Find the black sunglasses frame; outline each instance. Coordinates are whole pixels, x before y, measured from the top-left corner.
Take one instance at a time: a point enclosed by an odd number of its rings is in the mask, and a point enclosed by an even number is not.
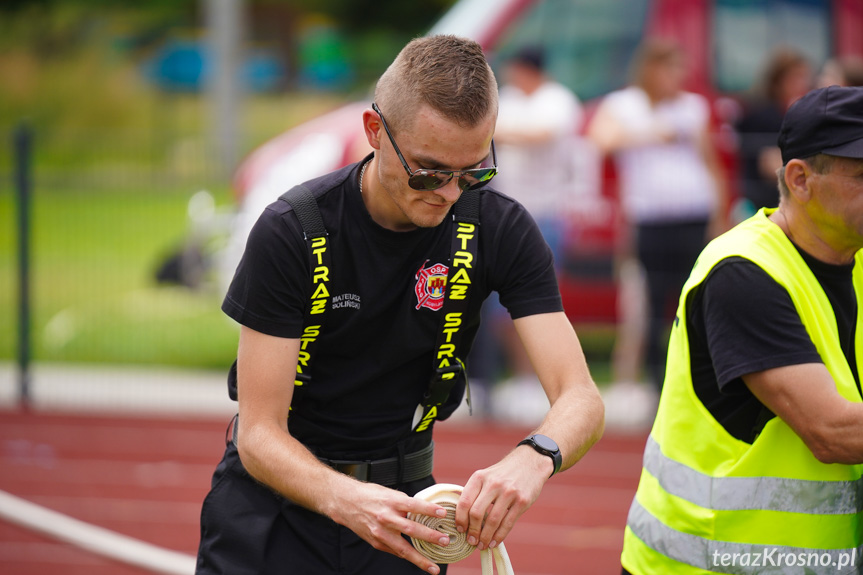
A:
[[[495,149],[494,140],[491,140],[492,166],[487,168],[477,168],[466,170],[445,170],[425,169],[411,170],[394,139],[385,119],[377,104],[373,102],[372,108],[378,115],[391,143],[409,178],[408,182],[411,188],[421,191],[428,191],[438,189],[449,183],[453,177],[458,177],[458,186],[462,191],[475,190],[485,186],[498,172]],[[475,178],[473,174],[481,174],[484,178]]]

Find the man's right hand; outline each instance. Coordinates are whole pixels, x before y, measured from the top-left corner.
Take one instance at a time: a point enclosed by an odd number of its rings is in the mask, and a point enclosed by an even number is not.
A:
[[[341,490],[339,495],[333,498],[333,507],[327,510],[327,514],[336,522],[350,529],[376,549],[388,552],[409,561],[425,571],[437,575],[440,571],[438,565],[417,551],[403,535],[442,546],[449,545],[449,536],[407,518],[408,513],[420,514],[429,516],[446,517],[446,510],[439,505],[411,497],[401,492],[371,483],[364,483],[346,477],[347,489]]]

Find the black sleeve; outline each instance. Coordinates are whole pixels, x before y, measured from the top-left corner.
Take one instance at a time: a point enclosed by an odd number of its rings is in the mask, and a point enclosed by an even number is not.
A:
[[[222,305],[222,310],[238,323],[265,334],[289,338],[299,338],[302,334],[305,308],[310,284],[307,248],[303,242],[299,224],[285,202],[276,202],[267,208],[261,215],[251,231],[242,257]]]
[[[802,323],[788,292],[756,264],[741,258],[729,258],[716,266],[700,288],[700,313],[707,345],[719,388],[724,391],[726,386],[744,375],[783,366],[823,362]]]
[[[563,306],[555,271],[552,252],[530,214],[519,204],[510,201],[511,205],[504,205],[494,221],[500,224],[492,228],[493,232],[490,242],[493,261],[491,287],[499,293],[501,304],[506,307],[513,319],[539,314],[563,311]]]

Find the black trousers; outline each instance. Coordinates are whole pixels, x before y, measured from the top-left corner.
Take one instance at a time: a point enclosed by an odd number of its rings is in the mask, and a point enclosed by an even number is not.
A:
[[[668,341],[668,332],[671,325],[682,288],[698,256],[705,245],[707,219],[670,223],[640,224],[637,228],[637,255],[645,273],[647,289],[648,315],[648,328],[646,341],[645,362],[648,377],[657,388],[661,389],[664,378]]]
[[[391,554],[376,550],[351,531],[326,517],[297,505],[254,480],[244,469],[234,445],[228,444],[223,458],[214,473],[211,489],[203,503],[201,518],[201,534],[196,571],[197,575],[227,574],[231,575],[356,574],[418,575],[425,572],[412,564]],[[436,482],[430,477],[396,487],[411,495]],[[446,573],[445,565],[441,565],[441,573]]]

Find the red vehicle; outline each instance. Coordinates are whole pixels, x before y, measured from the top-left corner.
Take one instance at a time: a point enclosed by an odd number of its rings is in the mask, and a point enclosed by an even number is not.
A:
[[[590,110],[598,98],[627,84],[627,66],[638,44],[646,37],[659,36],[676,39],[687,52],[689,71],[686,89],[705,95],[714,105],[717,147],[725,163],[733,189],[736,151],[735,136],[728,124],[728,111],[736,109],[735,98],[754,85],[770,52],[779,45],[791,46],[805,55],[817,67],[830,58],[863,54],[863,0],[462,0],[456,3],[428,33],[451,33],[476,39],[484,48],[493,67],[524,44],[544,46],[549,73],[574,91]],[[357,160],[368,151],[362,134],[360,116],[370,101],[353,103],[282,134],[255,150],[238,169],[235,184],[241,207],[233,240],[224,263],[226,278],[233,273],[250,227],[262,209],[282,192],[295,184]],[[611,164],[579,148],[574,150],[583,173],[571,192],[579,197],[574,229],[560,281],[568,315],[576,322],[613,322],[616,318],[616,290],[613,269],[615,251],[621,228]]]

